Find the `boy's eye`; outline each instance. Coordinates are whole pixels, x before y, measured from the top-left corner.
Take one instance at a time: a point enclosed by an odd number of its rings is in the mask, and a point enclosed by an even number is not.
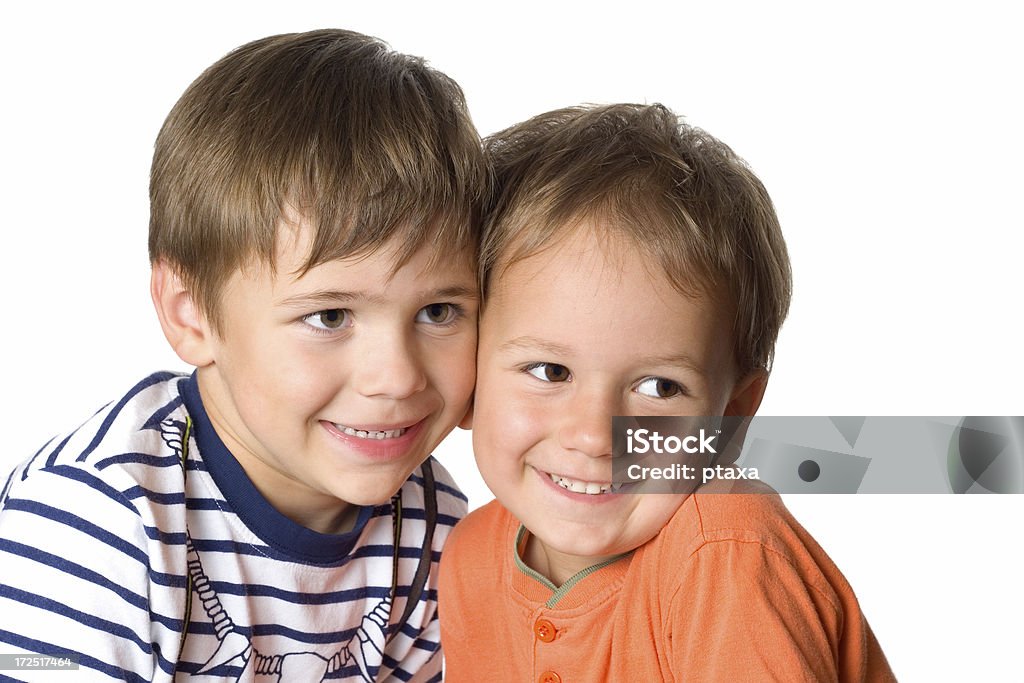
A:
[[[432,303],[420,309],[415,321],[433,324],[443,324],[452,322],[458,313],[456,305],[448,303]]]
[[[337,330],[349,326],[351,315],[347,309],[329,309],[314,313],[304,317],[303,321],[315,328],[322,330]]]
[[[570,373],[567,367],[558,364],[550,363],[537,363],[526,368],[526,371],[533,376],[543,381],[550,382],[567,382],[570,378]]]
[[[659,398],[669,398],[683,393],[683,388],[676,382],[667,379],[656,377],[650,377],[640,382],[635,390],[642,395]]]

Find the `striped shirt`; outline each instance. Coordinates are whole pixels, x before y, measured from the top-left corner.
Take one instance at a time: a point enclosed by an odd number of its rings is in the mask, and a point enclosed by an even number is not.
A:
[[[436,610],[436,563],[451,527],[466,513],[466,499],[440,464],[429,460],[436,481],[436,521],[428,560],[432,569],[408,618],[401,623],[416,572],[424,558],[428,519],[423,468],[402,486],[400,502],[361,508],[353,531],[329,536],[299,526],[276,511],[259,493],[217,436],[202,406],[194,378],[160,372],[147,378],[71,433],[54,439],[9,476],[0,495],[0,652],[69,656],[80,664],[78,680],[169,681],[173,679],[260,681],[440,681],[439,633]],[[6,675],[46,675],[41,672],[0,671],[0,680],[13,680]],[[395,511],[400,506],[400,542],[395,553]]]

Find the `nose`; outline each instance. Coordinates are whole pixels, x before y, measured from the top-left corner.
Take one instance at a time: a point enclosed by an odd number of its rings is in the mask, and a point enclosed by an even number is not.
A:
[[[559,443],[562,448],[579,452],[593,458],[610,456],[612,451],[612,416],[618,413],[619,406],[609,392],[579,391],[574,394],[565,408],[564,420],[559,431]]]
[[[404,399],[424,390],[427,385],[427,377],[419,349],[410,335],[397,332],[370,336],[361,340],[361,347],[355,358],[357,365],[352,375],[354,388],[363,396],[396,399]]]

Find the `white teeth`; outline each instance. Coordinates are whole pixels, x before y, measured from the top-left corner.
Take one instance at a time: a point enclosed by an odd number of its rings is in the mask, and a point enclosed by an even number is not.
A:
[[[567,490],[578,493],[584,493],[588,495],[598,495],[618,491],[622,484],[602,484],[595,482],[588,482],[579,480],[575,480],[549,473],[548,475],[554,483]]]
[[[335,426],[345,434],[350,436],[354,436],[358,438],[381,440],[395,438],[403,435],[407,430],[407,428],[401,428],[393,430],[383,431],[370,431],[358,430],[339,424],[335,423]]]

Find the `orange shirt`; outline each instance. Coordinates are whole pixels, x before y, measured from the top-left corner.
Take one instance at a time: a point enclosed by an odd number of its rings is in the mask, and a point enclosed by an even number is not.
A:
[[[446,681],[571,683],[653,681],[891,681],[895,679],[847,581],[827,555],[791,515],[776,494],[696,494],[687,499],[659,535],[620,560],[579,573],[558,590],[519,561],[517,541],[522,539],[519,523],[496,501],[470,514],[452,533],[443,552],[439,589],[441,627],[446,663]]]

